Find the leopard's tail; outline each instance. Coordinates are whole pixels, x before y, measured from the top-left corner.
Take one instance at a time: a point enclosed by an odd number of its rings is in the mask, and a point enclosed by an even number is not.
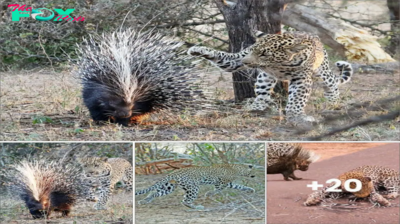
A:
[[[165,186],[165,183],[169,183],[174,182],[175,184],[175,182],[171,176],[167,176],[161,180],[157,182],[153,185],[148,188],[141,190],[139,190],[135,191],[135,195],[138,195],[145,194],[151,191],[155,190],[161,186]]]
[[[353,69],[350,63],[343,61],[338,61],[334,64],[339,68],[340,72],[340,84],[342,84],[346,83],[350,81],[353,74]]]
[[[155,189],[155,185],[152,186],[146,189],[140,190],[135,191],[135,195],[138,195],[145,194]]]

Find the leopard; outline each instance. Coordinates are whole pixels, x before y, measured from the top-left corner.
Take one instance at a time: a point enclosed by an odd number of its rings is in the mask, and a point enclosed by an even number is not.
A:
[[[282,174],[285,181],[296,180],[301,180],[302,178],[295,176],[294,171],[296,170],[307,171],[311,163],[316,162],[320,157],[320,155],[316,154],[312,151],[305,149],[301,144],[295,143],[284,143],[268,142],[267,145],[267,174]]]
[[[123,182],[124,188],[128,191],[132,191],[133,187],[133,169],[131,163],[125,159],[121,158],[93,157],[85,157],[83,158],[78,158],[77,161],[81,166],[83,170],[84,175],[88,180],[86,185],[87,185],[86,199],[90,201],[96,201],[96,203],[93,207],[97,210],[106,210],[106,205],[114,189],[117,182]],[[99,194],[97,199],[96,194]]]
[[[256,39],[255,43],[237,53],[229,53],[202,46],[194,46],[188,49],[187,53],[192,56],[199,57],[206,59],[216,66],[224,71],[231,72],[239,71],[245,69],[256,69],[257,75],[254,89],[256,97],[253,102],[246,106],[246,109],[250,111],[262,111],[269,109],[276,111],[279,106],[271,96],[272,91],[279,80],[289,80],[288,102],[285,109],[287,121],[292,123],[313,122],[318,122],[313,116],[307,116],[304,109],[309,99],[312,87],[314,76],[322,78],[324,91],[324,96],[331,102],[336,103],[339,98],[339,85],[347,83],[350,81],[353,74],[353,69],[350,63],[343,61],[339,61],[335,63],[340,71],[340,76],[335,75],[330,68],[327,51],[324,48],[322,43],[317,35],[309,33],[297,31],[278,34],[266,34],[260,31],[254,31],[253,35]]]
[[[185,206],[191,209],[200,210],[204,209],[204,206],[194,203],[198,196],[200,185],[214,185],[214,191],[208,191],[205,196],[210,197],[219,193],[226,188],[236,189],[242,191],[254,193],[256,191],[252,188],[232,182],[239,177],[248,177],[255,178],[254,171],[255,169],[253,165],[241,164],[215,164],[211,166],[199,167],[187,167],[176,170],[164,177],[153,185],[146,189],[136,191],[134,195],[139,195],[149,193],[147,197],[137,203],[140,205],[150,203],[154,198],[167,195],[173,192],[178,186],[185,191],[184,198],[181,203]]]
[[[329,192],[326,190],[335,184],[333,183],[320,190],[310,194],[304,204],[306,206],[319,205],[324,199],[328,198],[335,199],[344,197],[349,194],[356,199],[369,199],[374,206],[380,206],[387,207],[391,206],[390,199],[394,199],[399,196],[400,188],[400,173],[393,169],[381,166],[373,165],[364,165],[344,173],[337,178],[341,181],[341,185],[337,188],[342,192]],[[361,190],[354,192],[348,192],[344,186],[345,181],[350,179],[358,179],[361,183]],[[357,185],[353,182],[350,182],[350,188],[355,189]]]

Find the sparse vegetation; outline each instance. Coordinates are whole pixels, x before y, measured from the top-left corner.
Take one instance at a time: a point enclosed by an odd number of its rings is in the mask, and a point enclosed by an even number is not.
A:
[[[286,124],[280,113],[274,114],[270,112],[261,113],[249,113],[242,110],[240,105],[226,105],[217,110],[196,115],[183,114],[167,114],[154,116],[145,123],[126,128],[113,124],[97,125],[92,122],[88,112],[81,101],[79,82],[67,73],[44,72],[50,74],[44,75],[43,71],[30,73],[24,72],[15,72],[11,74],[1,73],[2,93],[2,109],[1,120],[2,132],[0,136],[1,140],[56,140],[60,141],[69,140],[152,140],[156,141],[209,140],[300,140],[327,132],[333,128],[349,124],[368,117],[383,114],[393,108],[399,107],[398,101],[383,107],[375,104],[378,100],[392,97],[397,94],[396,90],[400,84],[400,78],[395,74],[371,73],[357,73],[349,84],[341,87],[341,99],[338,105],[331,105],[324,101],[322,88],[315,85],[312,92],[310,102],[306,109],[309,114],[322,121],[326,116],[339,115],[345,115],[333,124],[318,124],[313,130],[296,136],[296,128]],[[375,124],[359,127],[325,138],[324,140],[372,141],[391,140],[397,140],[399,133],[399,123],[397,119]],[[214,71],[209,73],[209,89],[226,93],[217,97],[221,100],[233,99],[233,90],[226,80],[231,74]],[[356,109],[360,114],[348,115],[347,111],[354,105],[365,101],[369,107],[361,107]],[[39,116],[45,116],[51,119],[52,123],[48,122],[33,124],[33,119]],[[35,79],[43,80],[39,83],[32,83]],[[66,96],[70,96],[68,101],[63,101]],[[225,78],[218,82],[219,77]]]
[[[265,222],[265,195],[266,191],[265,186],[265,145],[261,143],[154,143],[137,143],[135,147],[136,149],[137,158],[154,158],[147,163],[149,164],[158,160],[156,166],[161,169],[163,167],[176,167],[181,165],[169,163],[166,157],[176,161],[180,158],[190,158],[190,160],[185,160],[183,166],[191,163],[196,166],[208,166],[214,164],[232,163],[247,164],[254,164],[257,168],[254,178],[239,178],[235,182],[255,189],[255,193],[248,193],[239,191],[232,189],[225,189],[220,193],[210,197],[204,197],[205,193],[215,188],[210,185],[202,185],[196,203],[202,204],[206,209],[201,212],[193,212],[179,203],[182,199],[182,195],[183,191],[179,188],[169,195],[154,199],[154,201],[145,205],[136,205],[136,223],[155,223],[167,220],[173,222],[183,221],[188,222],[194,219],[196,223],[209,223],[214,222],[229,223],[233,222],[237,223],[250,223],[247,221],[252,219],[251,223],[261,224]],[[142,175],[136,174],[136,189],[141,189],[150,185],[166,175],[169,171],[162,169],[163,174],[153,175]],[[155,210],[159,211],[159,216],[151,215]],[[141,159],[137,159],[136,163],[141,162]],[[137,170],[141,167],[137,165]],[[142,196],[136,196],[137,199]],[[153,156],[157,154],[161,156]]]

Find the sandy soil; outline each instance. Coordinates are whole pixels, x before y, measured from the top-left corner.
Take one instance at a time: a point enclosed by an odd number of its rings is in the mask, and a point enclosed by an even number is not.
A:
[[[321,156],[319,160],[318,161],[329,159],[329,158],[348,154],[352,153],[369,148],[380,146],[388,144],[389,143],[376,142],[373,142],[369,143],[302,143],[303,147],[307,149],[312,150],[316,152]]]
[[[224,223],[265,224],[265,176],[262,172],[251,180],[243,179],[244,183],[238,180],[237,183],[252,187],[257,191],[253,194],[250,194],[230,189],[226,189],[219,195],[209,198],[204,197],[206,192],[214,188],[209,185],[202,186],[198,197],[194,204],[200,204],[205,207],[205,211],[194,211],[184,206],[180,203],[183,198],[184,191],[180,189],[175,191],[169,195],[154,199],[150,204],[140,205],[137,202],[147,195],[141,195],[135,196],[136,204],[135,211],[135,223],[146,224],[160,223],[165,224],[184,224],[188,223],[193,224],[199,223],[203,224],[216,223]],[[143,189],[150,186],[166,174],[161,175],[136,175],[135,184],[137,189]]]
[[[302,180],[288,182],[283,180],[283,175],[267,175],[267,223],[272,224],[283,224],[287,223],[308,224],[316,223],[321,224],[332,224],[336,223],[347,224],[365,224],[374,223],[399,224],[400,213],[399,204],[400,198],[391,201],[394,207],[383,208],[373,207],[369,201],[358,201],[352,206],[337,206],[329,207],[319,206],[305,207],[303,204],[307,197],[312,192],[311,188],[305,187],[313,181],[318,181],[320,184],[331,178],[335,178],[342,173],[362,165],[380,165],[400,170],[400,151],[398,143],[384,144],[376,146],[376,142],[370,145],[355,143],[345,144],[339,145],[335,143],[332,147],[327,144],[309,144],[304,146],[310,149],[314,149],[323,155],[322,160],[312,164],[307,172],[296,172],[297,176],[303,178]],[[342,204],[348,204],[348,199],[339,199],[333,201]],[[325,147],[329,147],[331,152],[323,152]],[[344,153],[338,151],[340,147]]]

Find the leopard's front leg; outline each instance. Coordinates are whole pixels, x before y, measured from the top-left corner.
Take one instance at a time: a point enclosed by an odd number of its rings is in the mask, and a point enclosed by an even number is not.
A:
[[[221,51],[218,51],[210,48],[198,46],[194,46],[190,48],[189,47],[188,54],[194,56],[202,57],[208,60],[214,64],[217,67],[225,71],[230,72],[236,71],[244,68],[244,64],[242,62],[242,58],[246,56],[248,53],[248,49],[246,49],[240,52],[236,53],[229,53]]]
[[[278,108],[276,103],[271,97],[271,91],[275,86],[277,82],[276,78],[263,71],[259,69],[257,70],[258,74],[257,79],[255,85],[255,89],[256,97],[254,101],[251,105],[248,105],[246,109],[249,110],[258,110],[262,111],[268,108],[274,110]]]
[[[214,185],[215,189],[212,191],[210,191],[206,192],[205,196],[208,197],[212,196],[220,192],[227,187],[227,184],[225,183],[218,183]]]
[[[308,75],[307,72],[303,72],[303,74],[295,74],[296,78],[292,78],[290,83],[289,90],[289,97],[288,102],[286,106],[286,116],[288,121],[296,123],[301,122],[313,122],[316,120],[311,116],[306,116],[304,109],[309,98],[312,87],[312,80],[311,75]]]
[[[100,185],[100,182],[98,178],[96,177],[84,177],[83,183],[83,187],[85,192],[85,199],[88,201],[96,202],[97,200],[96,194],[97,190],[97,189]]]
[[[229,183],[228,183],[227,187],[234,189],[241,190],[241,191],[245,191],[253,193],[256,191],[253,188],[238,184],[236,184],[231,182]]]
[[[311,193],[303,204],[306,206],[310,206],[317,205],[324,201],[327,198],[335,199],[342,198],[345,194],[342,192],[328,192],[327,190],[333,186],[334,186],[334,183],[332,183],[327,186],[326,186],[321,190],[313,191],[315,192]]]
[[[125,185],[125,189],[128,191],[132,191],[133,187],[133,168],[131,167],[127,169],[126,168],[125,173],[123,179],[123,181]]]
[[[94,206],[95,209],[98,210],[102,210],[106,209],[106,205],[114,189],[115,182],[114,185],[110,178],[108,177],[101,177],[100,182],[100,194],[97,202]]]
[[[185,193],[184,198],[182,201],[182,204],[190,208],[195,209],[204,209],[204,206],[200,205],[197,205],[193,204],[194,200],[197,199],[198,194],[199,190],[199,187],[194,184],[189,184],[183,189],[185,189]]]

